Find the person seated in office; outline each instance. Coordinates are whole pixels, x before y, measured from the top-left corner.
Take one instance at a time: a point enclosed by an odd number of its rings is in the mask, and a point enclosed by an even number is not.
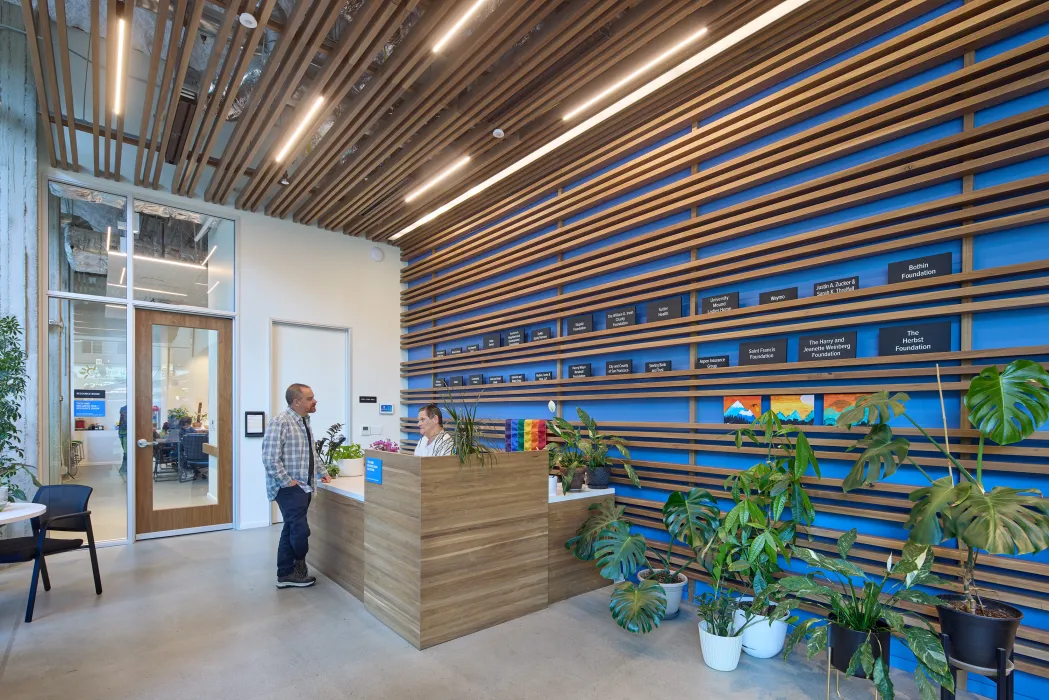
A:
[[[414,451],[414,456],[447,456],[452,454],[452,437],[443,429],[443,416],[439,406],[431,403],[420,409],[418,415],[417,423],[421,438]]]
[[[197,432],[191,423],[193,423],[192,419],[188,416],[183,416],[179,422],[179,426],[180,434],[188,434]]]

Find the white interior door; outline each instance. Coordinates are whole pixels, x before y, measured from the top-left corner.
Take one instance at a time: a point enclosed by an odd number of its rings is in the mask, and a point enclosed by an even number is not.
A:
[[[290,384],[299,383],[308,385],[313,389],[318,402],[317,411],[311,418],[311,428],[316,439],[326,435],[329,426],[338,423],[343,424],[343,434],[351,437],[350,415],[350,331],[346,329],[275,322],[272,327],[271,378],[271,417],[286,408],[285,391]],[[272,504],[273,522],[281,522],[279,510]]]

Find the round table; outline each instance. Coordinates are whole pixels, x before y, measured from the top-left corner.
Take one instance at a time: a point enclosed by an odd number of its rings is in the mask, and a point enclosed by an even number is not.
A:
[[[46,510],[46,506],[42,504],[23,502],[8,503],[6,508],[0,512],[0,525],[29,520],[43,514]]]

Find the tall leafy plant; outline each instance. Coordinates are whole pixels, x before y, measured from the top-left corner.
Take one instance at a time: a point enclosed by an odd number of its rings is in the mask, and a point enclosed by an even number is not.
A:
[[[330,426],[326,432],[326,436],[316,440],[315,445],[317,452],[321,455],[323,462],[326,467],[333,465],[336,458],[336,450],[345,442],[346,438],[341,432],[344,426],[340,422]]]
[[[489,446],[487,437],[483,433],[476,419],[477,405],[481,394],[470,405],[464,401],[458,404],[449,390],[445,407],[452,428],[451,437],[453,442],[452,453],[458,457],[461,468],[473,460],[483,468],[492,468],[496,462],[496,452]]]
[[[1036,490],[997,486],[987,490],[983,478],[984,449],[987,442],[1006,446],[1026,439],[1049,420],[1049,373],[1039,364],[1029,360],[1015,360],[1000,372],[996,366],[987,367],[972,379],[964,399],[969,421],[979,432],[975,474],[963,466],[906,411],[908,394],[882,392],[862,397],[838,417],[838,427],[850,427],[866,418],[871,424],[867,433],[849,449],[861,451],[843,484],[844,491],[869,486],[893,475],[904,463],[914,467],[929,480],[929,486],[912,491],[910,498],[914,503],[906,525],[911,542],[934,545],[956,537],[968,550],[961,574],[967,612],[978,614],[985,612],[975,579],[976,565],[981,552],[997,555],[1027,554],[1049,549],[1049,501]],[[934,480],[911,456],[911,444],[906,438],[894,434],[889,422],[898,417],[910,422],[952,465],[948,475]]]
[[[562,481],[564,491],[568,492],[577,469],[596,468],[609,465],[609,450],[614,447],[622,456],[624,460],[623,466],[628,477],[635,486],[641,486],[635,470],[629,462],[631,455],[623,438],[600,432],[594,419],[580,407],[576,408],[582,427],[578,429],[565,419],[557,416],[548,421],[548,429],[562,441],[550,444],[549,450],[551,467],[557,471]]]
[[[27,386],[26,357],[22,343],[22,329],[17,319],[12,316],[0,317],[0,487],[8,486],[8,500],[26,500],[26,493],[14,479],[20,473],[24,473],[36,487],[40,485],[30,467],[24,463],[25,455],[19,423],[22,418],[22,409]]]

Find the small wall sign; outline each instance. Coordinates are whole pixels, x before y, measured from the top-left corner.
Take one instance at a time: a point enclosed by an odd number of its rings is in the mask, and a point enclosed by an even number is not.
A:
[[[365,477],[367,482],[378,484],[382,484],[382,460],[374,457],[366,457],[365,462]]]

